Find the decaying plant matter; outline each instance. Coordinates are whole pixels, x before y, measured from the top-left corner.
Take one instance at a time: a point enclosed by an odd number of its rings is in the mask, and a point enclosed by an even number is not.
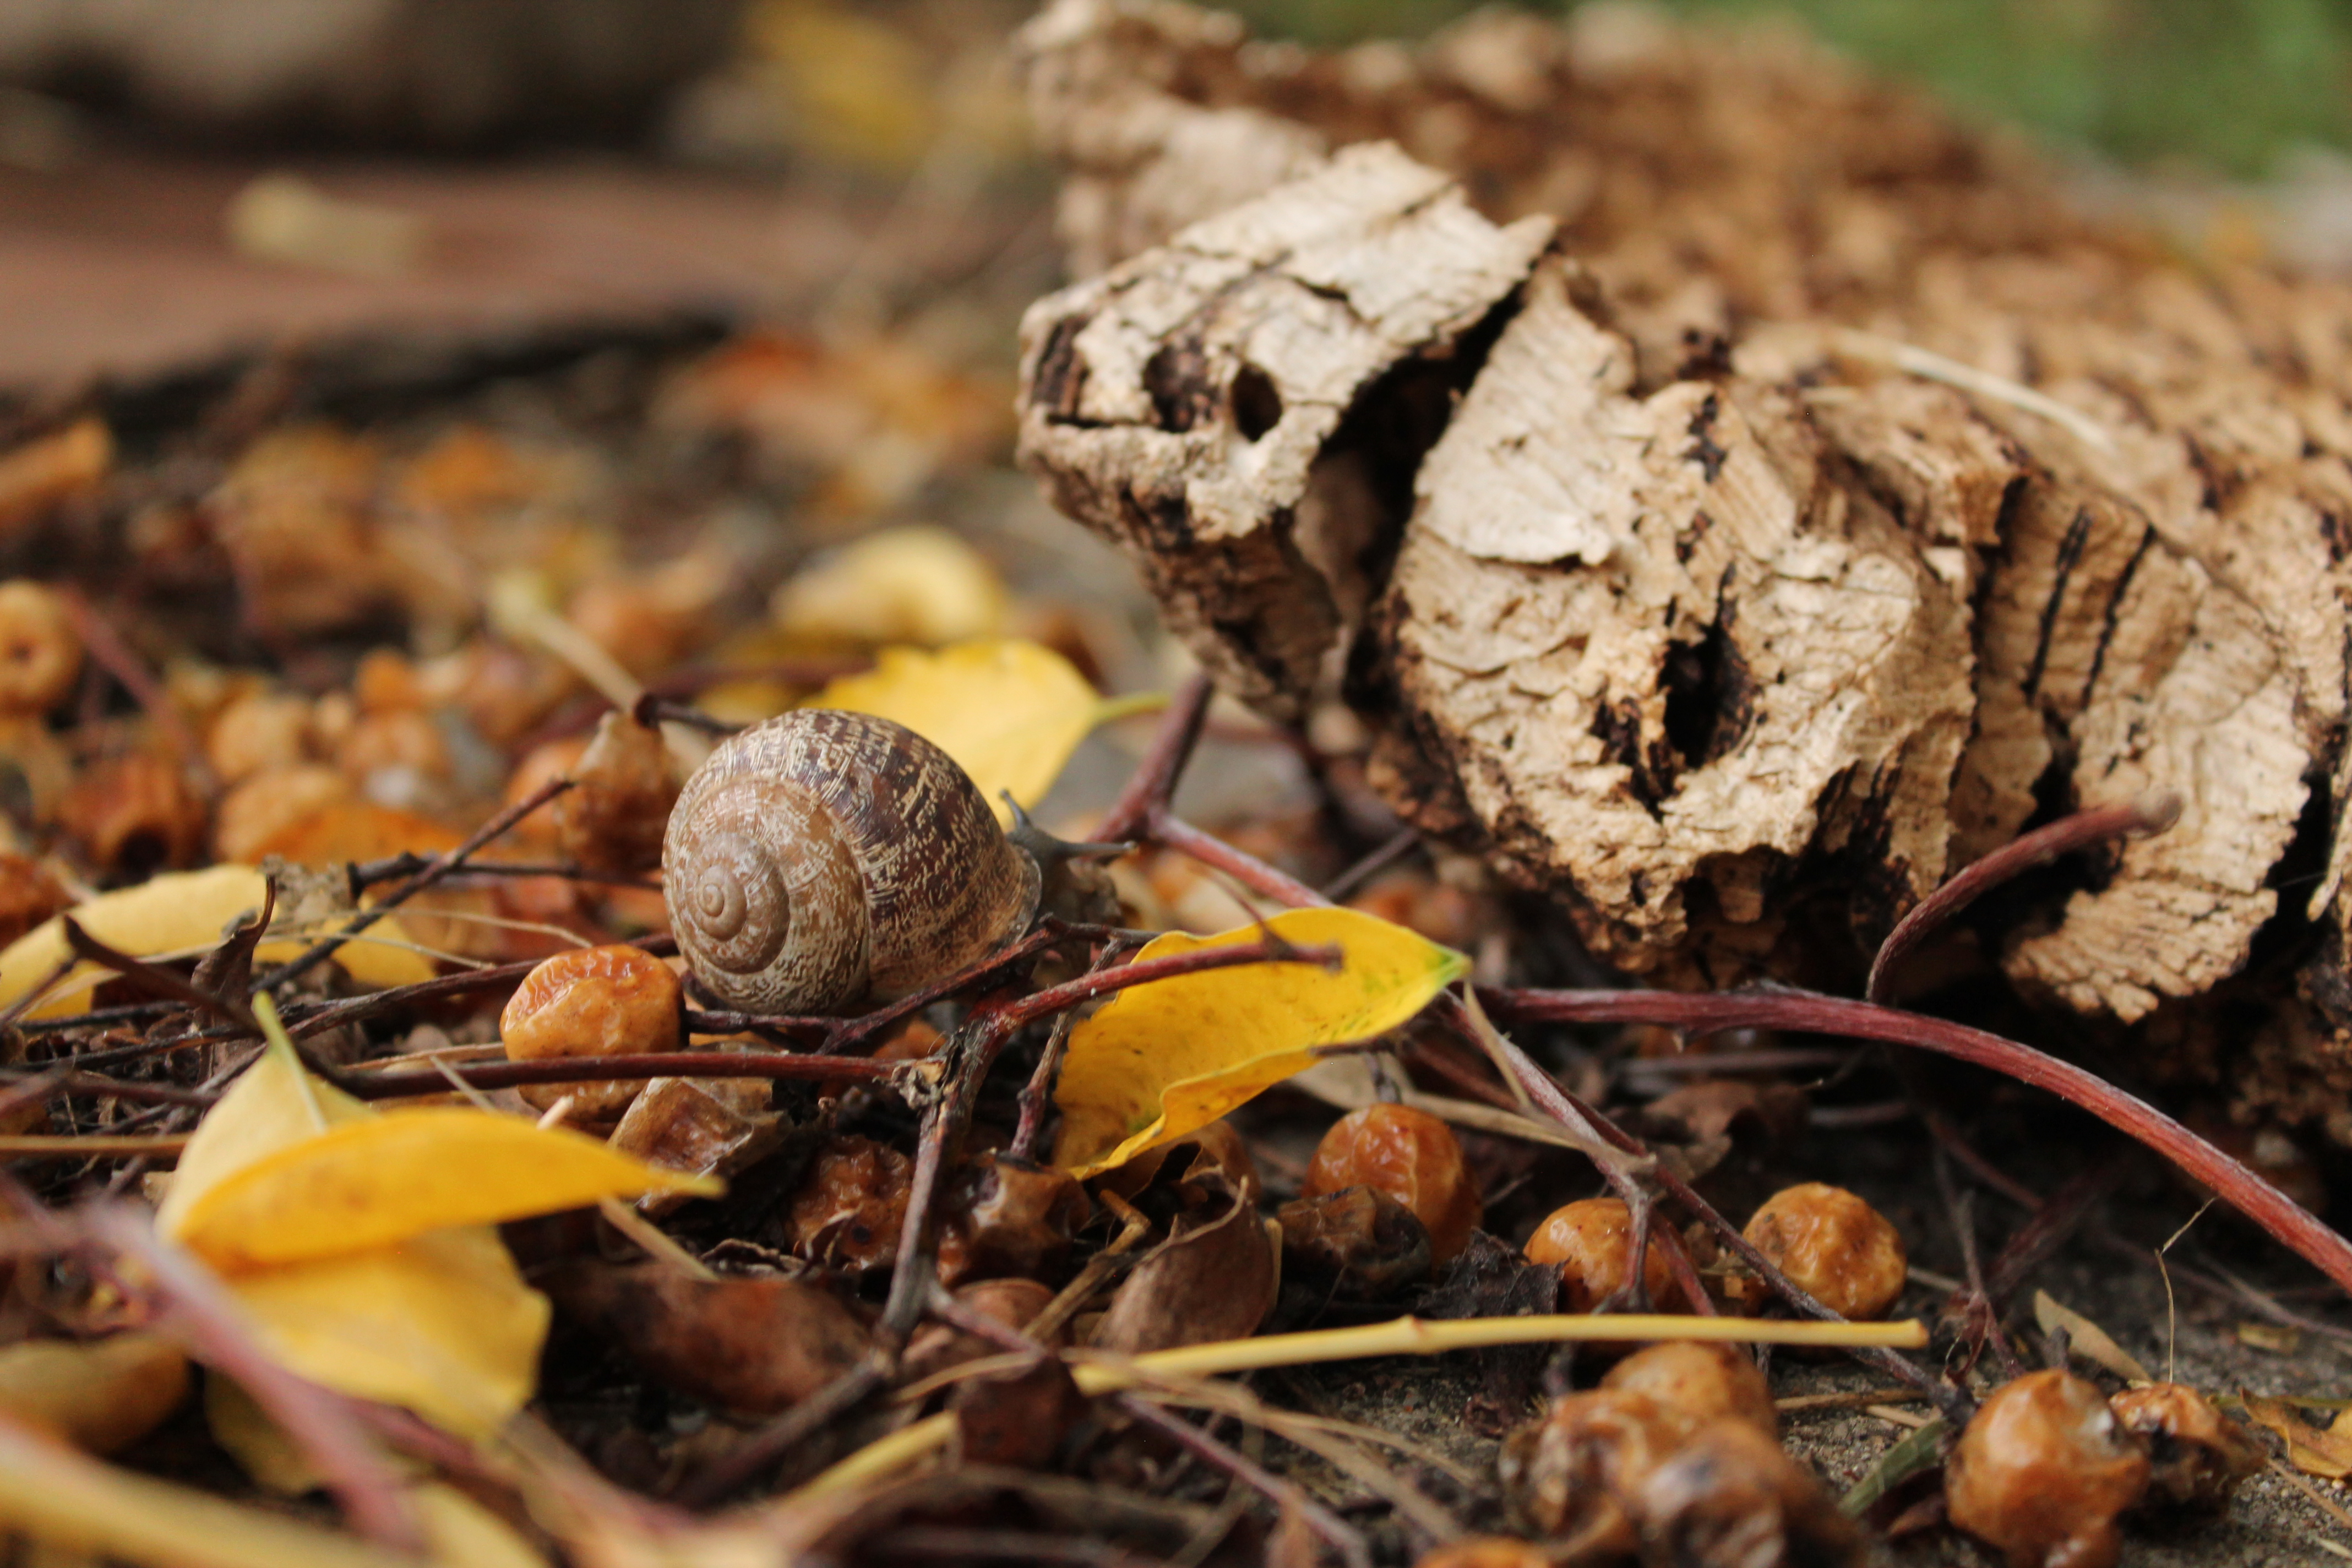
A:
[[[2168,1071],[2225,1081],[2239,1109],[2352,1134],[2345,921],[2347,672],[2341,626],[2352,581],[2352,292],[2252,268],[2190,268],[2135,233],[2075,216],[2027,157],[1784,35],[1709,33],[1597,7],[1567,26],[1484,12],[1412,51],[1381,44],[1329,55],[1252,45],[1232,20],[1176,5],[1060,0],[1027,33],[1033,103],[1068,177],[1060,215],[1082,281],[1034,307],[1025,328],[1022,450],[1064,510],[1134,553],[1177,627],[1225,684],[1269,713],[1297,715],[1341,693],[1376,731],[1372,781],[1402,815],[1558,900],[1596,955],[1681,987],[1769,973],[1821,983],[1955,869],[2065,810],[2177,796],[2179,824],[2041,884],[1986,937],[2013,982],[2091,1018],[2134,1026]]]

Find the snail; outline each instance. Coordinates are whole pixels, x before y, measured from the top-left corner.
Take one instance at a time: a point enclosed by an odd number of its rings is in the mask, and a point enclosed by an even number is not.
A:
[[[845,711],[808,708],[771,719],[729,738],[686,783],[670,815],[661,854],[667,902],[677,941],[701,987],[727,1007],[763,1014],[841,1014],[896,999],[982,958],[1027,929],[1063,858],[1108,847],[1065,845],[1020,818],[1008,837],[971,778],[940,747],[889,720]]]

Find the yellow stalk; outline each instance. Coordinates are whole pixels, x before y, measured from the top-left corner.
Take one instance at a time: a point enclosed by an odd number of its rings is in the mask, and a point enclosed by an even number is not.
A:
[[[1275,1367],[1388,1355],[1423,1354],[1523,1343],[1580,1341],[1689,1340],[1836,1348],[1869,1346],[1917,1349],[1928,1343],[1926,1328],[1917,1320],[1881,1323],[1809,1322],[1667,1314],[1576,1314],[1424,1321],[1409,1316],[1384,1323],[1209,1342],[1126,1358],[1081,1360],[1084,1352],[1073,1353],[1072,1375],[1082,1393],[1092,1395],[1131,1388],[1155,1375],[1208,1376]],[[956,1429],[953,1416],[942,1414],[910,1425],[852,1454],[769,1506],[781,1508],[843,1491],[894,1473],[945,1446]]]

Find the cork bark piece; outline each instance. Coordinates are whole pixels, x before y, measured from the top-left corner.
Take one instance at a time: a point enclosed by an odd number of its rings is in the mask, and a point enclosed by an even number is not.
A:
[[[1036,118],[1070,172],[1060,213],[1076,271],[1100,273],[1036,307],[1028,322],[1024,451],[1066,510],[1133,550],[1172,620],[1231,689],[1280,715],[1345,692],[1376,734],[1369,773],[1404,816],[1555,899],[1599,955],[1675,984],[1790,972],[1786,934],[1828,908],[1868,942],[1940,877],[2058,812],[2169,791],[2183,805],[2173,830],[2076,863],[2002,922],[1989,953],[2027,994],[2126,1026],[2197,1074],[2243,1072],[2240,1105],[2315,1119],[2352,1083],[2352,981],[2346,976],[2352,708],[2352,289],[2241,266],[2192,270],[2129,226],[2076,212],[2033,158],[1775,29],[1684,27],[1619,6],[1581,7],[1566,26],[1482,12],[1415,49],[1376,44],[1328,54],[1252,42],[1232,20],[1147,0],[1055,0],[1026,35]],[[2251,999],[2268,1022],[2248,1038],[2211,1020]]]

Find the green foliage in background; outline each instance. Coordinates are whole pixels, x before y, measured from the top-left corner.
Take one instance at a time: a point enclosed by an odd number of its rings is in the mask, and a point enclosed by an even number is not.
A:
[[[2352,0],[1676,0],[1672,8],[1691,12],[1795,15],[1864,62],[1927,84],[1958,104],[2038,130],[2057,142],[2092,145],[2133,161],[2183,160],[2232,174],[2260,174],[2283,150],[2301,144],[2352,145]],[[1242,0],[1238,7],[1266,30],[1325,42],[1423,33],[1470,7],[1461,0]]]

